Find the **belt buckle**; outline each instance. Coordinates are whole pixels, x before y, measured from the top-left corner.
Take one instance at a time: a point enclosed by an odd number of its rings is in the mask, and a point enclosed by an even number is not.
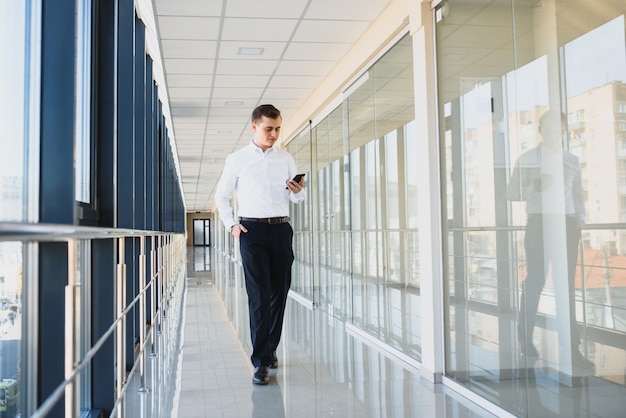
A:
[[[281,219],[282,218],[275,218],[268,218],[268,223],[271,224],[279,224]]]

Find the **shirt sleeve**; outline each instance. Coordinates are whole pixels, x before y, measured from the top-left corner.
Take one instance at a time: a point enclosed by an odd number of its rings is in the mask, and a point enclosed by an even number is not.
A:
[[[290,193],[289,197],[290,201],[291,201],[297,204],[305,200],[306,192],[305,194],[306,188],[307,187],[303,187],[298,193]]]
[[[521,180],[521,173],[518,161],[514,168],[505,192],[505,196],[508,200],[515,201],[520,201],[524,200],[523,195]]]
[[[517,161],[514,168],[505,191],[505,196],[508,200],[515,201],[527,201],[536,196],[537,192],[534,188],[534,182],[541,173],[539,162],[539,158],[537,154],[537,149],[521,155]]]
[[[305,192],[307,187],[303,187],[298,193],[289,192],[289,200],[297,204],[305,200],[306,193]],[[289,178],[293,178],[298,173],[296,165],[293,156],[289,155],[288,163],[289,167]],[[307,180],[305,175],[305,185]]]
[[[237,177],[231,157],[229,155],[226,159],[223,171],[216,188],[215,199],[219,216],[226,229],[229,229],[237,223],[234,218],[234,212],[231,203],[231,197],[236,187]]]

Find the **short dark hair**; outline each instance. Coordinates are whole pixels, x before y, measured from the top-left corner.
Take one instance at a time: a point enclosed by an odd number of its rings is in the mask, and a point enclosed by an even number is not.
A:
[[[550,109],[543,113],[539,120],[539,131],[541,131],[541,127],[548,123],[553,123],[560,119],[561,126],[567,127],[568,123],[567,115],[563,112],[556,110]]]
[[[281,112],[274,106],[270,104],[264,104],[260,105],[253,110],[251,118],[253,122],[260,120],[264,116],[268,118],[275,119],[281,116]]]

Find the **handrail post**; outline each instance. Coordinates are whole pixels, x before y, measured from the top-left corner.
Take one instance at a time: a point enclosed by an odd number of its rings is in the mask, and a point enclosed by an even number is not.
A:
[[[116,391],[116,399],[121,399],[123,392],[123,388],[125,380],[125,326],[126,320],[122,317],[125,304],[126,269],[125,260],[125,238],[118,238],[118,259],[116,281],[116,319],[121,318],[118,324],[116,334],[116,351],[117,355],[116,362],[117,368]],[[122,418],[123,414],[123,408],[118,408],[118,416]]]
[[[75,343],[75,297],[76,271],[76,261],[77,251],[75,238],[67,241],[67,252],[68,282],[64,290],[65,296],[64,335],[64,347],[65,351],[64,362],[64,376],[66,380],[71,379],[74,369],[76,344]],[[75,389],[77,386],[73,380],[65,386],[65,417],[70,418],[75,417]]]
[[[157,303],[156,296],[157,291],[155,285],[157,281],[158,273],[156,265],[156,253],[155,246],[156,240],[154,235],[151,235],[150,268],[150,273],[151,277],[150,282],[150,292],[151,308],[150,319],[152,330],[150,339],[151,341],[151,351],[150,356],[153,357],[159,356],[155,347],[155,337],[158,327],[157,325],[158,321],[156,307]]]
[[[164,265],[164,259],[165,255],[164,246],[164,236],[159,236],[158,269],[158,290],[159,312],[160,310],[159,319],[159,335],[162,331],[162,319],[165,315],[165,306],[163,301],[163,297]]]
[[[138,391],[142,393],[147,393],[151,390],[147,387],[146,378],[146,355],[144,350],[146,337],[146,328],[147,324],[146,317],[146,294],[145,290],[146,286],[146,255],[145,244],[146,238],[143,234],[140,238],[139,271],[139,343],[139,354],[141,385]]]
[[[164,277],[163,269],[164,263],[163,261],[165,253],[164,252],[164,237],[160,235],[158,241],[159,241],[157,257],[158,259],[157,265],[158,263],[158,279],[157,296],[159,303],[159,325],[160,323],[159,332],[160,334],[162,331],[162,319],[164,316],[164,309],[165,307],[163,303],[163,289],[162,289]]]
[[[170,303],[170,281],[171,273],[170,275],[171,267],[171,238],[169,235],[165,237],[165,252],[164,281],[164,285],[165,299],[166,305],[169,309]]]

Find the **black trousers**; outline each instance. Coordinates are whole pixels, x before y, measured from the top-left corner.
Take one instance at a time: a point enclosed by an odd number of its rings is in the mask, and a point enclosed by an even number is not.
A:
[[[275,224],[268,224],[246,221],[240,223],[249,231],[240,235],[240,250],[244,271],[248,301],[251,339],[253,351],[251,357],[252,364],[256,367],[270,365],[272,351],[275,351],[280,341],[287,295],[291,284],[291,268],[294,258],[292,246],[293,231],[289,223]]]
[[[567,261],[567,276],[569,292],[568,297],[568,307],[571,330],[571,338],[572,350],[576,350],[580,342],[580,334],[576,319],[575,296],[575,278],[577,261],[581,232],[579,220],[576,216],[554,215],[529,215],[526,226],[525,247],[527,262],[527,275],[522,287],[522,293],[520,307],[520,318],[518,324],[518,334],[523,345],[532,343],[532,337],[541,293],[543,289],[550,264],[554,262],[552,246],[557,242],[566,247]],[[558,223],[565,224],[565,236],[548,238],[544,234]],[[564,307],[557,306],[557,316]]]

